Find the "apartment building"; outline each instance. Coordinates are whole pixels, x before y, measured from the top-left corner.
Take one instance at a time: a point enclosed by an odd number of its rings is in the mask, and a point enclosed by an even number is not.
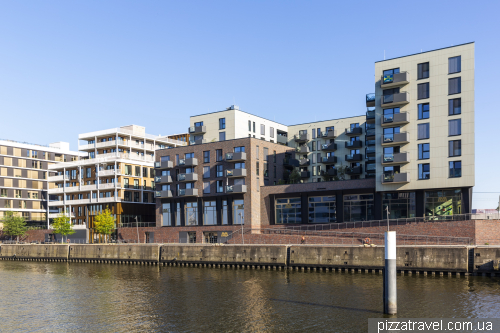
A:
[[[190,117],[190,126],[188,130],[190,137],[190,144],[197,144],[220,141],[230,140],[248,137],[256,138],[274,143],[287,144],[287,126],[240,110],[238,106],[233,105],[225,110],[193,116]]]
[[[11,211],[15,214],[23,217],[30,227],[48,227],[48,221],[48,191],[52,185],[47,181],[53,173],[48,170],[50,165],[77,160],[82,154],[69,150],[69,143],[63,142],[52,143],[47,146],[7,140],[0,140],[0,221],[4,216],[5,212]]]
[[[277,184],[279,180],[283,179],[284,163],[293,156],[293,150],[286,146],[252,138],[243,138],[161,150],[157,151],[155,167],[156,171],[157,226],[230,226],[244,224],[255,229],[260,226],[260,190],[262,186]],[[185,233],[184,238],[190,236]]]
[[[81,134],[79,136],[79,148],[86,156],[80,159],[49,166],[49,170],[57,174],[48,178],[53,185],[48,192],[50,196],[49,205],[50,212],[49,217],[55,217],[61,213],[69,215],[74,228],[89,229],[89,241],[94,241],[93,224],[93,217],[107,208],[115,215],[119,226],[125,226],[134,222],[155,222],[154,173],[155,150],[187,145],[184,142],[145,133],[145,128],[137,125],[132,125],[111,129]]]
[[[371,108],[367,114],[375,124],[376,140],[376,191],[383,196],[383,205],[389,207],[391,218],[418,216],[439,216],[471,212],[472,189],[474,181],[474,42],[461,45],[375,62],[375,96],[367,97],[367,106]]]

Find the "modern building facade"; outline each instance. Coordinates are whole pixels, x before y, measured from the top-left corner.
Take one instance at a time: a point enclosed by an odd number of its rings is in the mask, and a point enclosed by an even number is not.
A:
[[[53,184],[48,183],[53,173],[49,170],[49,166],[60,163],[75,161],[82,154],[69,150],[69,143],[61,142],[53,143],[47,146],[26,143],[9,140],[0,140],[0,221],[4,216],[5,212],[11,211],[18,216],[22,216],[30,227],[48,227],[48,192]]]
[[[48,192],[50,196],[49,204],[50,212],[49,217],[55,217],[61,214],[67,214],[71,219],[72,225],[76,228],[89,229],[89,241],[94,240],[93,227],[93,217],[107,208],[115,215],[119,225],[126,226],[133,222],[155,222],[154,173],[155,150],[179,146],[185,146],[186,142],[145,134],[145,128],[137,125],[132,125],[112,129],[81,134],[78,141],[84,141],[78,148],[87,155],[80,159],[49,166],[50,171],[55,172],[54,176],[49,177],[49,181],[52,185]]]

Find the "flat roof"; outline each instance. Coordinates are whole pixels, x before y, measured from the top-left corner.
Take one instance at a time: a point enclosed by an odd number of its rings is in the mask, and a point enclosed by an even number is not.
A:
[[[412,56],[415,55],[426,53],[450,48],[457,47],[470,44],[474,44],[476,42],[470,42],[462,44],[441,48],[427,51],[416,53],[408,55],[393,58],[377,61],[375,63],[392,60],[395,59]]]
[[[195,117],[202,116],[210,114],[218,113],[222,112],[239,111],[262,119],[276,123],[285,126],[289,126],[284,124],[274,121],[276,120],[272,120],[259,116],[255,115],[245,111],[237,109],[231,109],[229,110],[225,110],[210,112],[207,113],[190,116],[190,118]]]
[[[332,121],[344,119],[360,117],[364,117],[367,115],[358,115],[360,116],[355,116],[340,118],[331,119],[327,120],[323,120],[311,122],[303,123],[292,125],[288,125],[289,127],[294,126],[304,125],[308,124],[324,122],[328,121]]]

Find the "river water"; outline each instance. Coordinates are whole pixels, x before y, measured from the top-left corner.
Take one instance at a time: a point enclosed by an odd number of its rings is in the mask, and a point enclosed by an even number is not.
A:
[[[367,318],[382,318],[382,276],[369,273],[295,272],[277,271],[97,264],[0,261],[0,332],[247,332],[367,332]],[[455,317],[500,318],[500,279],[493,277],[441,277],[407,276],[398,276],[398,317],[422,318]]]

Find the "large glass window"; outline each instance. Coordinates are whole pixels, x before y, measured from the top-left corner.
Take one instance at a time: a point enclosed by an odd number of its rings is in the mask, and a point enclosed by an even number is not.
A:
[[[449,157],[461,156],[461,140],[451,140],[453,141],[449,141]]]
[[[185,206],[185,225],[188,226],[194,226],[198,225],[198,211],[197,202],[192,202],[190,203],[186,203]]]
[[[171,203],[164,203],[163,205],[162,203],[163,217],[162,226],[172,226],[171,213]]]
[[[429,109],[430,111],[429,103],[425,103],[421,104],[418,104],[418,119],[428,119],[429,117]]]
[[[457,57],[453,57],[449,58],[449,74],[461,72],[461,56],[455,56]]]
[[[429,159],[430,157],[430,144],[428,143],[424,143],[426,144],[418,144],[418,159],[420,160],[425,159]]]
[[[233,203],[233,224],[238,225],[244,224],[244,200],[234,200]]]
[[[225,118],[219,118],[219,130],[227,128],[226,127],[226,123]]]
[[[429,82],[425,82],[427,83],[418,84],[417,87],[417,99],[424,99],[429,98],[430,94]]]
[[[461,93],[461,77],[456,77],[458,78],[453,78],[449,79],[449,89],[448,93],[449,95],[453,94],[457,94]]]
[[[384,115],[383,120],[384,123],[388,123],[393,122],[394,118],[394,114],[396,114],[400,113],[400,108],[391,108],[389,109],[384,109],[383,111]]]
[[[210,178],[210,167],[208,166],[204,166],[203,169],[203,178]]]
[[[360,194],[358,195],[344,195],[344,221],[349,222],[374,220],[373,210],[374,211],[374,194]]]
[[[452,119],[454,120],[449,120],[449,136],[461,135],[461,119]]]
[[[461,114],[461,98],[457,98],[455,99],[450,99],[449,102],[449,115],[456,115]]]
[[[301,198],[287,198],[285,199],[276,199],[276,224],[298,223],[302,223],[301,214]]]
[[[216,201],[206,201],[202,204],[204,205],[203,216],[203,224],[206,225],[216,225],[217,223]]]
[[[461,177],[461,161],[450,161],[449,164],[449,177],[452,178],[456,178]]]
[[[430,164],[428,163],[424,163],[426,164],[418,164],[418,179],[422,180],[426,179],[430,179]]]
[[[336,222],[336,196],[325,196],[323,197],[308,197],[308,219],[309,223],[332,223]]]
[[[384,218],[387,218],[387,214],[386,207],[389,207],[389,219],[406,218],[416,217],[416,205],[415,192],[395,192],[393,193],[383,193],[383,200],[382,204],[383,210],[383,214]]]
[[[423,124],[418,124],[417,128],[418,128],[417,134],[417,138],[418,140],[425,139],[429,139],[430,133],[430,124],[428,123],[421,123]]]
[[[181,211],[181,205],[180,203],[176,203],[176,208],[174,218],[175,216],[175,224],[176,226],[180,226],[181,224],[181,219],[180,215]]]
[[[425,216],[434,219],[439,219],[449,215],[462,214],[461,206],[461,202],[462,198],[461,194],[461,190],[456,190],[433,191],[425,192]]]
[[[422,79],[429,78],[429,62],[425,63],[422,63],[417,65],[417,79]]]
[[[383,131],[383,139],[384,143],[393,142],[394,140],[394,134],[400,133],[400,127],[392,127],[388,128],[384,128]]]
[[[223,200],[222,203],[222,223],[223,225],[227,225],[228,223],[228,209],[227,200]]]

